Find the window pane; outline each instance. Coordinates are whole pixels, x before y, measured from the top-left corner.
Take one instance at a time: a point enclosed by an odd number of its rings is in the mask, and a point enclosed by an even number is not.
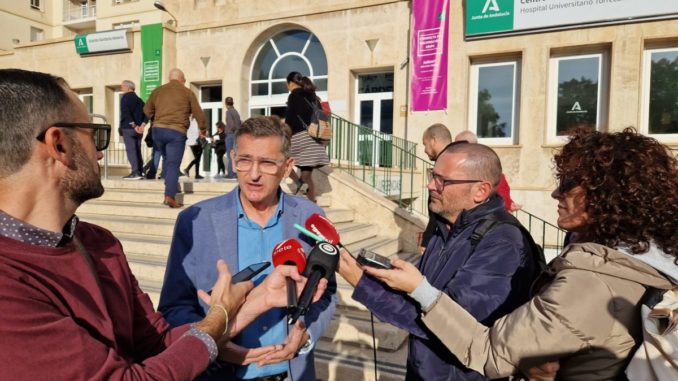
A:
[[[371,129],[373,126],[373,111],[374,105],[372,99],[367,101],[360,101],[360,125]]]
[[[313,80],[313,81],[316,87],[316,91],[327,91],[327,78],[317,78]]]
[[[254,108],[250,109],[250,117],[260,116],[264,116],[265,114],[265,109],[263,108]]]
[[[379,74],[374,74],[360,75],[358,78],[358,94],[374,93],[393,92],[393,73],[381,73]]]
[[[300,56],[296,55],[292,55],[284,58],[277,63],[274,69],[272,79],[286,79],[287,75],[291,72],[296,71],[300,73],[305,76],[310,76],[310,69],[307,64]]]
[[[590,57],[588,58],[562,59],[558,64],[558,87],[556,133],[559,136],[566,135],[566,131],[581,124],[596,125],[598,112],[598,90],[600,57]]]
[[[300,30],[291,30],[280,33],[273,37],[273,40],[281,54],[288,52],[294,52],[301,53],[309,37],[310,33]]]
[[[252,96],[267,95],[268,95],[268,83],[254,83],[251,85],[252,91]]]
[[[222,89],[220,85],[217,86],[203,86],[200,88],[201,92],[201,102],[222,102]]]
[[[381,100],[381,113],[380,128],[381,132],[388,134],[393,134],[393,102],[392,98],[387,100]]]
[[[267,79],[272,65],[277,57],[277,55],[271,45],[270,42],[266,42],[262,48],[255,61],[253,68],[252,76],[252,80],[260,80]]]
[[[283,82],[273,82],[272,85],[272,94],[284,94],[288,93],[288,89],[287,86],[286,81],[281,81]]]
[[[648,129],[650,134],[674,134],[678,133],[678,50],[674,51],[652,53],[651,58],[651,68],[649,106],[649,114]]]
[[[477,136],[481,138],[495,138],[512,137],[513,125],[514,100],[513,97],[515,64],[507,65],[479,67],[477,77],[478,77],[477,100]]]
[[[323,76],[328,74],[327,61],[323,48],[320,42],[314,34],[305,53],[305,55],[312,64],[313,66],[315,76]]]

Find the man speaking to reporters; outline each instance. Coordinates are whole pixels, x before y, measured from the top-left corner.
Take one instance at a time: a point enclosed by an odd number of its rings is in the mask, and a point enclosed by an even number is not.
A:
[[[201,320],[208,308],[200,303],[195,290],[207,287],[214,271],[212,263],[222,258],[234,272],[255,263],[270,261],[275,244],[293,237],[301,242],[306,253],[312,251],[306,240],[293,226],[296,222],[301,226],[312,213],[322,213],[321,209],[304,198],[285,194],[279,185],[293,167],[293,159],[289,157],[290,138],[273,117],[256,117],[246,120],[236,132],[234,149],[231,154],[238,179],[238,187],[229,193],[199,203],[180,213],[176,223],[159,309],[173,326]],[[199,380],[243,380],[276,381],[287,379],[295,381],[316,379],[312,349],[315,342],[319,340],[330,321],[336,304],[334,294],[337,284],[332,280],[322,298],[312,305],[302,321],[288,327],[284,309],[274,309],[259,318],[230,343],[223,359],[232,366],[215,366],[202,375]],[[261,277],[253,279],[256,285],[260,281]]]

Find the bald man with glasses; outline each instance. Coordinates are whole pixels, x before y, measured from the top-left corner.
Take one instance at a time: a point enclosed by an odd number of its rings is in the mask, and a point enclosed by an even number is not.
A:
[[[197,299],[196,290],[207,287],[214,271],[210,263],[222,258],[234,272],[263,261],[270,261],[274,245],[292,237],[301,243],[306,254],[310,253],[312,242],[294,228],[294,224],[304,225],[306,219],[315,213],[325,214],[318,206],[304,198],[283,192],[279,185],[293,168],[294,161],[290,156],[290,139],[279,119],[272,117],[256,117],[246,120],[235,132],[235,145],[230,154],[237,174],[238,186],[232,192],[193,205],[179,214],[176,224],[158,309],[173,326],[201,320],[208,308]],[[267,381],[290,380],[316,380],[314,364],[313,348],[329,324],[336,305],[335,295],[336,283],[332,279],[320,300],[311,306],[303,321],[291,326],[287,325],[286,310],[281,308],[268,311],[226,346],[222,366],[213,366],[197,380],[250,380]],[[267,277],[270,268],[253,279],[256,284]]]
[[[438,214],[435,232],[417,266],[428,282],[452,298],[482,323],[490,325],[498,318],[510,312],[529,299],[529,288],[538,271],[530,245],[526,243],[519,227],[509,223],[495,223],[474,243],[474,237],[487,220],[493,219],[502,221],[513,218],[505,211],[503,201],[495,192],[502,171],[500,160],[492,149],[480,144],[458,143],[446,147],[438,156],[433,169],[429,174],[430,210]],[[406,381],[488,380],[485,376],[465,367],[430,333],[421,320],[421,308],[412,298],[418,290],[409,295],[394,291],[382,282],[363,271],[352,256],[342,251],[338,273],[355,287],[352,298],[363,304],[381,320],[406,330],[410,333]]]

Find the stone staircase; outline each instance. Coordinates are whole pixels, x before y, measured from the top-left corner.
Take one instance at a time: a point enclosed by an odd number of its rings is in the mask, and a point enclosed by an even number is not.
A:
[[[111,230],[122,243],[130,265],[143,290],[148,293],[156,306],[164,277],[165,267],[176,217],[180,210],[169,208],[161,204],[163,189],[162,181],[147,180],[137,181],[124,181],[118,178],[103,180],[106,192],[100,199],[89,201],[79,208],[78,215],[83,220],[97,224]],[[316,345],[316,366],[318,378],[324,380],[375,380],[372,344],[372,327],[370,314],[365,307],[351,299],[352,287],[338,277],[337,311],[325,335]],[[387,256],[397,255],[408,260],[416,261],[416,255],[400,252],[399,240],[382,232],[378,224],[356,221],[356,208],[342,208],[329,194],[318,197],[319,205],[324,209],[329,219],[335,223],[343,243],[349,251],[355,254],[362,248]],[[374,334],[376,342],[379,374],[378,380],[404,380],[407,333],[374,318]],[[182,177],[181,189],[184,191],[176,196],[188,206],[201,200],[226,193],[236,186],[235,180],[207,179],[193,182]]]

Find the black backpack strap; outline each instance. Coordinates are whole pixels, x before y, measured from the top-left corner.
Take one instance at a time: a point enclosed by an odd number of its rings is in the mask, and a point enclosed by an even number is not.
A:
[[[540,246],[536,244],[530,233],[513,215],[505,213],[492,213],[484,217],[476,226],[469,239],[471,244],[471,250],[469,255],[466,260],[467,261],[473,254],[477,245],[488,232],[496,226],[502,224],[510,224],[520,229],[521,234],[523,237],[524,246],[530,248],[534,260],[538,268],[536,269],[537,275],[546,268],[546,263],[543,250]]]

